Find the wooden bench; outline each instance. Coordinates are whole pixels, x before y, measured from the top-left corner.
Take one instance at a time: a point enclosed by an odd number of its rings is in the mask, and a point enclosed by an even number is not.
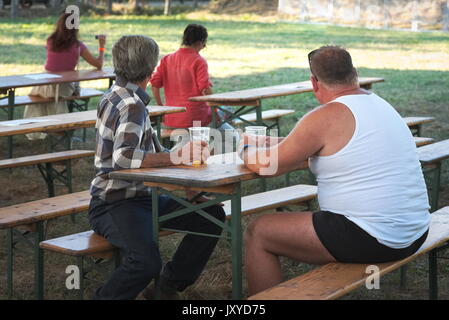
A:
[[[431,122],[435,120],[435,118],[433,117],[404,117],[403,119],[406,123],[414,135],[421,136],[422,130],[422,126],[423,124]]]
[[[53,197],[55,194],[55,181],[61,182],[68,188],[68,192],[72,193],[72,183],[71,160],[92,156],[94,155],[94,151],[82,150],[69,150],[67,151],[57,152],[16,158],[0,160],[0,169],[21,167],[33,165],[37,166],[47,185],[49,197]],[[59,171],[55,169],[54,165],[59,165],[63,165],[63,169]]]
[[[419,137],[414,137],[414,140],[417,147],[419,147],[433,143],[435,140],[433,138]]]
[[[309,272],[265,290],[248,298],[250,300],[325,300],[336,299],[344,295],[365,284],[368,278],[373,274],[367,271],[370,264],[330,263],[317,268]],[[437,252],[447,247],[449,239],[449,207],[445,207],[433,213],[431,217],[431,222],[429,234],[427,239],[420,249],[414,254],[402,260],[387,263],[373,264],[379,268],[379,276],[382,276],[410,262],[426,253],[429,253],[429,297],[436,300],[438,293],[437,270]]]
[[[423,173],[432,180],[429,187],[430,191],[431,205],[431,211],[437,210],[438,206],[440,185],[441,175],[441,169],[442,161],[449,158],[449,139],[440,141],[427,145],[417,148],[419,159],[423,167]]]
[[[0,229],[7,229],[6,243],[7,259],[7,279],[8,297],[11,298],[13,293],[13,259],[15,243],[20,241],[31,246],[34,258],[35,280],[35,293],[37,299],[43,299],[43,253],[38,244],[44,240],[44,222],[51,219],[86,211],[89,205],[91,197],[89,191],[83,191],[60,196],[14,205],[6,207],[0,208]]]
[[[280,135],[280,129],[279,120],[284,117],[290,115],[294,114],[295,112],[294,110],[282,109],[272,109],[270,110],[262,111],[262,120],[267,121],[274,121],[274,124],[268,126],[267,125],[268,129],[274,128],[277,128],[279,137]],[[240,119],[238,119],[234,120],[234,124],[238,125],[246,123],[245,121],[251,122],[253,123],[257,120],[257,116],[256,113],[249,113],[251,114],[246,114],[241,116]]]
[[[40,247],[45,250],[77,257],[78,261],[78,267],[83,270],[84,257],[107,258],[115,257],[117,263],[117,256],[115,252],[115,248],[103,237],[91,231],[83,232],[41,242]],[[269,191],[263,193],[242,197],[242,215],[265,211],[289,205],[304,203],[308,204],[316,198],[317,192],[317,187],[308,185],[297,185],[281,189]],[[228,201],[224,203],[224,209],[228,220],[230,219],[231,211],[230,204]],[[165,236],[173,233],[168,231],[161,231],[159,236]],[[83,290],[79,290],[79,297],[83,298]],[[81,289],[83,284],[79,287]]]

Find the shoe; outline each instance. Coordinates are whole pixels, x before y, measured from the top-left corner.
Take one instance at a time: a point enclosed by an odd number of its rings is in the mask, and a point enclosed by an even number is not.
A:
[[[180,295],[176,289],[166,286],[162,286],[161,284],[160,300],[181,300],[181,299]],[[142,293],[143,298],[147,300],[156,300],[156,292],[154,282],[151,283],[151,284],[147,286]]]

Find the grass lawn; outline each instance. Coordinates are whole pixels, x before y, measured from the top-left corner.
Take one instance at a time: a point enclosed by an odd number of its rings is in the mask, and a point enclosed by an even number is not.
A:
[[[436,117],[436,121],[425,126],[423,135],[438,140],[449,138],[449,33],[416,33],[400,31],[370,30],[335,26],[248,21],[248,16],[232,19],[200,14],[190,14],[171,17],[113,16],[105,18],[84,16],[81,20],[80,38],[95,53],[97,46],[94,34],[107,33],[106,67],[111,65],[111,46],[123,34],[144,34],[153,37],[159,44],[162,56],[178,49],[183,29],[189,23],[198,22],[208,27],[209,37],[206,49],[200,53],[208,60],[215,93],[305,80],[309,78],[307,53],[321,45],[332,44],[342,45],[349,50],[361,76],[384,77],[386,82],[374,85],[373,90],[391,103],[404,116],[420,115]],[[7,75],[42,72],[45,59],[45,40],[53,28],[54,18],[36,18],[16,21],[0,20],[0,76]],[[227,242],[220,241],[205,271],[196,284],[185,292],[185,297],[192,299],[229,299],[231,295],[231,265]],[[427,295],[427,260],[422,258],[410,264],[407,289],[399,290],[399,272],[393,272],[382,279],[380,290],[358,289],[343,299],[425,299]],[[0,171],[0,207],[47,197],[42,178],[34,168]],[[65,268],[76,261],[68,257],[46,254],[46,298],[51,299],[73,299],[76,294],[65,289]],[[279,107],[294,109],[297,113],[283,122],[283,132],[289,132],[299,117],[318,104],[311,93],[264,100],[264,109]],[[33,299],[33,278],[32,255],[17,252],[15,259],[15,299]],[[49,223],[48,238],[90,229],[85,214],[81,214],[74,224],[69,217],[58,219]],[[86,190],[93,176],[92,160],[83,159],[73,164],[75,191]],[[45,142],[32,143],[20,136],[15,138],[17,156],[45,151]],[[6,298],[6,256],[4,248],[6,232],[0,232],[0,299]],[[440,270],[440,298],[449,299],[449,276],[448,263],[443,261]],[[282,264],[287,278],[313,268],[282,258]],[[166,259],[171,255],[179,241],[179,235],[163,238],[161,251]],[[449,205],[448,166],[443,167],[441,206]],[[94,148],[94,131],[90,128],[87,143],[75,143],[74,148]],[[94,81],[81,85],[105,89],[108,81]],[[283,185],[282,178],[269,179],[269,190]],[[86,289],[86,297],[90,296],[99,284],[89,283]],[[246,194],[259,188],[252,182],[244,185]],[[6,142],[4,138],[0,142],[1,157],[6,158]],[[294,173],[293,182],[303,182],[307,175]],[[95,276],[100,280],[106,279],[107,273],[101,272]],[[29,89],[20,89],[16,94],[26,94]],[[78,68],[84,69],[89,66],[83,61]],[[255,217],[245,217],[244,225]],[[19,108],[15,115],[20,115],[23,108]],[[59,194],[67,192],[60,187]],[[7,118],[1,112],[0,119]],[[90,108],[95,108],[95,99]]]

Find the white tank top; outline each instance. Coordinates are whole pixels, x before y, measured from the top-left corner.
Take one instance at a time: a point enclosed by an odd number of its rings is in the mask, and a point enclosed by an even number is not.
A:
[[[317,178],[318,188],[318,200],[321,210],[329,211],[345,216],[383,244],[392,248],[405,248],[425,233],[429,226],[430,218],[427,191],[413,137],[406,124],[392,106],[375,94],[367,94],[342,96],[334,100],[348,107],[355,119],[355,131],[347,145],[333,155],[312,157],[309,161],[310,168]]]

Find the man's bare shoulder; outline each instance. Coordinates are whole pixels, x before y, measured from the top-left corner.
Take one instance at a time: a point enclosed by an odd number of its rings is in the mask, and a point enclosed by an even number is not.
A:
[[[337,102],[330,102],[316,107],[305,115],[302,120],[306,122],[312,122],[320,126],[327,126],[329,122],[333,122],[341,118],[347,118],[352,112],[344,104]]]

